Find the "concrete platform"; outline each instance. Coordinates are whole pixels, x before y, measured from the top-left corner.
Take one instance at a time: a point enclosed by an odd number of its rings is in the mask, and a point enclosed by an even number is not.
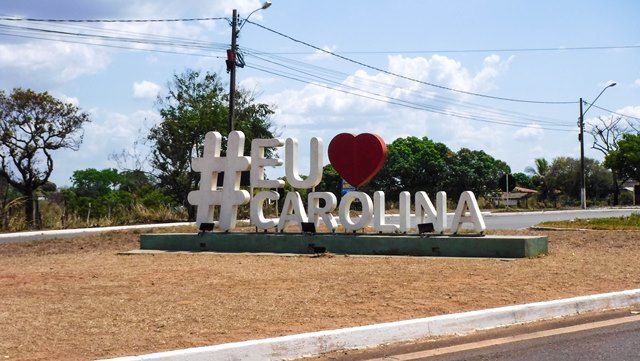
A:
[[[290,233],[225,233],[213,232],[202,234],[145,234],[140,236],[140,249],[145,250],[186,251],[209,251],[227,253],[279,253],[304,254],[325,253],[363,255],[397,255],[420,256],[514,258],[533,257],[548,253],[548,240],[546,236],[501,236],[497,235],[481,236],[450,235],[442,236],[407,235],[403,234],[312,234]]]

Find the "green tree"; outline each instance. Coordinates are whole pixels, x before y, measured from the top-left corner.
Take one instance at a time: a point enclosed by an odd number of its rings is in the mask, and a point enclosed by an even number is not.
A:
[[[126,170],[121,172],[120,173],[120,181],[119,188],[127,191],[133,194],[140,194],[145,193],[154,189],[155,184],[151,176],[147,173],[141,170]]]
[[[625,134],[629,133],[632,128],[627,122],[623,121],[623,117],[617,116],[618,117],[611,116],[611,118],[598,117],[595,124],[590,124],[589,132],[593,138],[592,148],[602,153],[606,157],[613,152],[618,151],[618,143]],[[619,205],[620,188],[630,177],[626,174],[621,174],[621,170],[616,167],[609,167],[605,161],[605,166],[611,170],[612,176],[612,181],[611,190],[613,194],[613,205]]]
[[[628,133],[623,135],[621,139],[617,143],[617,149],[610,152],[605,158],[605,166],[615,171],[622,178],[640,180],[640,134],[634,134]]]
[[[341,193],[342,182],[342,178],[340,176],[330,164],[324,166],[323,171],[322,179],[320,184],[316,188],[317,191],[323,191],[330,192],[335,194],[339,197]]]
[[[90,121],[88,114],[81,111],[78,107],[58,100],[46,92],[38,93],[31,90],[16,88],[9,96],[0,90],[0,159],[1,165],[0,176],[25,197],[25,220],[29,227],[34,226],[34,205],[35,193],[38,188],[46,184],[54,168],[52,152],[61,149],[67,149],[78,150],[82,140],[82,127],[85,123]]]
[[[92,197],[97,197],[106,195],[109,191],[117,189],[125,178],[115,169],[109,169],[97,170],[93,168],[89,168],[84,170],[78,170],[74,171],[71,179],[73,187],[79,196]]]
[[[575,158],[565,157],[557,157],[553,161],[549,169],[548,182],[550,189],[558,190],[566,197],[565,202],[576,203],[580,197],[580,188],[581,184],[580,177],[580,160]],[[607,198],[610,191],[611,177],[611,173],[596,160],[589,158],[585,158],[585,175],[587,194],[588,199],[593,200],[603,200]]]
[[[181,74],[176,74],[168,86],[168,92],[166,96],[158,98],[157,103],[162,120],[159,124],[152,128],[148,137],[152,146],[151,164],[158,179],[160,187],[178,203],[183,205],[188,209],[190,218],[194,216],[193,208],[187,202],[187,194],[198,186],[199,175],[192,171],[191,164],[193,158],[202,156],[204,135],[209,131],[215,130],[221,133],[225,140],[228,134],[227,121],[227,106],[228,94],[224,91],[223,84],[215,73],[188,70]],[[273,112],[268,105],[256,103],[254,98],[250,93],[240,90],[236,96],[236,129],[244,132],[246,137],[245,154],[249,152],[251,140],[255,138],[274,138],[270,116]]]
[[[550,167],[548,161],[544,158],[536,158],[534,161],[535,167],[526,167],[525,172],[531,176],[531,180],[533,184],[539,191],[539,196],[541,200],[546,200],[553,196],[553,191],[550,189],[548,180]]]
[[[425,191],[432,194],[442,189],[448,174],[448,160],[453,153],[443,144],[434,142],[426,137],[421,138],[411,137],[397,139],[387,146],[388,150],[387,158],[381,170],[363,190],[368,191],[384,190],[389,201],[396,202],[401,191],[408,191],[413,194],[418,191]]]
[[[451,158],[446,191],[456,197],[464,191],[471,190],[478,197],[483,197],[489,195],[497,190],[499,177],[506,173],[510,173],[510,167],[504,162],[496,159],[489,155],[483,151],[473,151],[466,148],[462,148]]]
[[[530,189],[534,189],[535,187],[532,177],[527,175],[527,174],[520,172],[518,172],[513,174],[514,179],[515,178],[516,182],[516,186],[517,186]]]

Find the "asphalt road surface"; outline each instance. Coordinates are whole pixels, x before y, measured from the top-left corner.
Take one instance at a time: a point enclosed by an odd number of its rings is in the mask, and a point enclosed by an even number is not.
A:
[[[560,220],[569,220],[577,218],[598,218],[628,216],[632,213],[640,213],[640,209],[636,208],[631,208],[627,209],[604,209],[582,210],[560,211],[534,212],[508,213],[501,213],[485,214],[484,218],[487,229],[521,229],[530,227],[542,222]],[[387,217],[387,223],[398,224],[399,220],[399,215],[391,215]],[[449,214],[448,219],[450,227],[453,215]],[[415,227],[415,218],[413,218],[412,223]]]
[[[444,361],[483,361],[487,360],[500,361],[514,360],[523,361],[571,361],[594,360],[640,360],[640,321],[572,333],[563,334],[524,341],[510,343],[468,351],[458,352],[450,354],[431,357],[413,358],[415,360]],[[388,360],[395,360],[391,356]]]
[[[640,360],[640,313],[637,308],[626,309],[589,313],[575,316],[475,332],[468,335],[439,338],[407,343],[391,344],[369,349],[344,351],[327,354],[311,359],[315,361],[406,361],[415,360],[438,361],[512,361],[560,361],[605,360]]]

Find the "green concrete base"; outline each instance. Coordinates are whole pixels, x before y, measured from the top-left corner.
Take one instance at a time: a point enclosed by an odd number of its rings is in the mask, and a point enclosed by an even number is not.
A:
[[[318,234],[282,233],[206,233],[201,235],[195,234],[142,234],[140,240],[141,250],[187,251],[206,251],[236,253],[280,253],[309,254],[329,252],[336,254],[369,255],[400,255],[425,256],[514,258],[533,257],[548,253],[548,240],[546,236],[465,236],[461,235],[441,236],[357,234]]]

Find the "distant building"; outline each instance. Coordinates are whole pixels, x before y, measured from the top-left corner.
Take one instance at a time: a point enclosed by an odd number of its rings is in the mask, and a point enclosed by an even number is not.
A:
[[[640,182],[639,182],[635,180],[631,179],[626,181],[621,185],[620,190],[624,192],[625,191],[627,191],[631,193],[633,201],[633,205],[640,205]]]
[[[501,192],[498,196],[493,198],[494,206],[506,206],[522,208],[528,208],[528,199],[533,195],[538,193],[538,191],[521,187],[515,187],[512,192]]]

